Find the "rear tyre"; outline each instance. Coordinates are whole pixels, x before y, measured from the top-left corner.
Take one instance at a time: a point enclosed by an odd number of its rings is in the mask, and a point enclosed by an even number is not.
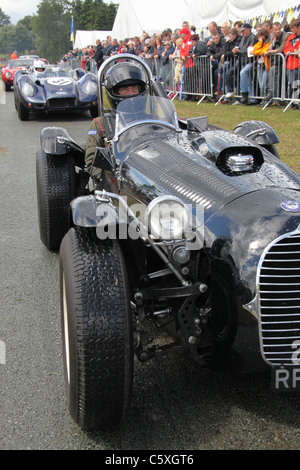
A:
[[[62,239],[69,229],[69,222],[70,202],[76,197],[76,180],[74,160],[71,155],[53,155],[47,154],[42,150],[38,150],[36,157],[37,200],[40,238],[43,244],[50,250],[58,250]]]
[[[89,430],[101,429],[119,423],[124,417],[130,402],[133,378],[133,342],[131,313],[125,264],[118,241],[105,240],[101,241],[97,238],[95,232],[90,229],[76,227],[70,229],[61,243],[60,254],[61,316],[62,325],[65,384],[68,409],[73,419],[82,429]]]

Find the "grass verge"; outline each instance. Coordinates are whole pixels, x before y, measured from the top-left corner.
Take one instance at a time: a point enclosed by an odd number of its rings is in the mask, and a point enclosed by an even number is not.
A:
[[[283,113],[284,107],[273,106],[269,107],[264,110],[256,106],[246,106],[216,105],[213,103],[203,103],[199,104],[192,102],[173,100],[177,110],[178,117],[186,117],[207,116],[210,123],[228,130],[233,130],[240,122],[248,120],[255,120],[264,121],[273,127],[279,138],[280,143],[276,146],[280,155],[281,159],[300,174],[300,149],[297,143],[298,142],[300,126],[300,111],[290,109]]]

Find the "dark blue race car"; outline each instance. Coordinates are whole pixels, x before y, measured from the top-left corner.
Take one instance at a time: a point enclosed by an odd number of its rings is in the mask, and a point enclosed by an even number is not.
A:
[[[45,66],[39,70],[35,65],[28,71],[24,70],[20,70],[15,74],[14,83],[14,87],[15,107],[18,113],[20,120],[28,120],[30,111],[39,111],[43,112],[47,111],[90,110],[91,116],[96,117],[98,112],[97,101],[97,83],[96,76],[91,73],[86,73],[81,69],[74,70],[63,68],[59,66]]]

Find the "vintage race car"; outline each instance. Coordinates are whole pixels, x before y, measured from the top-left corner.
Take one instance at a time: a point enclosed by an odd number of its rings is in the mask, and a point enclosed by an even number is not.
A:
[[[96,116],[98,111],[97,102],[97,83],[96,76],[91,73],[86,73],[81,69],[72,70],[56,66],[46,65],[44,72],[36,72],[33,68],[26,73],[19,72],[15,77],[14,82],[14,87],[15,107],[18,113],[20,120],[28,120],[30,111],[40,112],[59,111],[89,110],[92,117]]]
[[[34,57],[26,56],[21,56],[17,59],[10,59],[8,63],[5,67],[2,68],[2,78],[5,84],[5,90],[8,91],[10,90],[13,84],[15,73],[17,70],[28,69],[32,66],[35,59]]]
[[[101,86],[105,72],[118,58],[107,59],[99,71],[99,112],[107,123],[107,147],[95,150],[94,167],[102,169],[102,181],[93,182],[86,171],[84,160],[85,150],[73,140],[64,128],[45,128],[41,135],[41,147],[37,153],[37,195],[41,240],[50,251],[60,249],[61,310],[66,392],[69,411],[76,422],[84,429],[104,428],[123,419],[130,401],[133,377],[133,359],[135,355],[141,362],[162,358],[166,354],[187,351],[198,366],[226,368],[271,370],[273,390],[296,390],[300,383],[300,176],[279,159],[275,146],[279,138],[268,124],[258,121],[243,121],[231,132],[209,124],[207,118],[178,119],[174,106],[142,60],[125,54],[121,60],[136,61],[147,72],[149,94],[127,99],[118,104],[116,119],[105,113]]]

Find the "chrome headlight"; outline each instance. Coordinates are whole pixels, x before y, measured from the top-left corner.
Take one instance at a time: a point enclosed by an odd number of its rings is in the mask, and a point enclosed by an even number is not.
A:
[[[30,97],[34,96],[36,94],[36,90],[34,86],[34,85],[27,81],[26,82],[22,84],[22,86],[21,90],[23,95]]]
[[[145,215],[145,222],[148,228],[149,233],[158,239],[167,240],[177,239],[182,236],[189,224],[189,212],[187,206],[178,198],[170,196],[156,197],[148,206]]]
[[[85,94],[94,95],[97,93],[97,82],[93,80],[85,80],[82,85],[82,89]]]
[[[10,72],[6,72],[5,75],[6,78],[9,79],[11,78],[12,74]]]

